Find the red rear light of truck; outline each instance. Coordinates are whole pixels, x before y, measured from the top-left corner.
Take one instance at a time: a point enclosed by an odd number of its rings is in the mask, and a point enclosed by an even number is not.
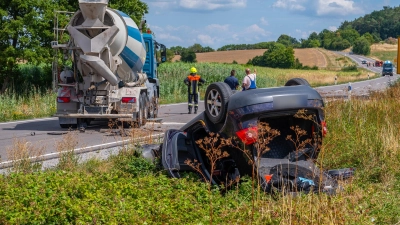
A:
[[[249,145],[254,144],[252,143],[256,142],[258,136],[258,132],[257,127],[248,127],[250,128],[243,129],[236,132],[236,134],[241,140],[244,144]]]
[[[136,98],[134,97],[123,97],[122,99],[122,103],[136,103]]]
[[[70,101],[70,97],[57,97],[57,102],[60,103],[69,103]]]

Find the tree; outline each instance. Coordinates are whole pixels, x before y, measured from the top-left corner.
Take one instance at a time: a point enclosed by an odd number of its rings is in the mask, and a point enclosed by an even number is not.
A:
[[[294,38],[284,34],[282,34],[282,36],[281,34],[277,40],[277,43],[280,43],[284,45],[285,46],[291,46],[298,45],[299,43],[296,38]]]
[[[192,50],[186,50],[181,53],[181,61],[184,62],[188,62],[192,63],[197,61],[196,59],[196,55],[194,51]]]
[[[202,52],[203,48],[200,44],[196,43],[193,45],[188,47],[188,49],[196,53],[198,53]]]
[[[278,68],[291,68],[294,64],[295,60],[294,55],[294,51],[292,47],[286,47],[279,43],[277,43],[274,45],[264,53],[265,61],[265,63],[267,67]]]
[[[16,68],[18,61],[26,62],[37,65],[42,62],[49,63],[52,55],[50,43],[53,39],[53,12],[54,8],[50,1],[42,0],[9,0],[0,2],[0,80],[1,88],[0,93],[4,93],[7,87],[19,78]]]
[[[355,42],[355,43],[353,47],[353,51],[355,54],[368,55],[370,54],[370,44],[368,40],[364,37],[359,37]]]
[[[279,43],[273,43],[268,50],[264,52],[263,56],[258,56],[254,57],[250,62],[250,59],[248,63],[254,65],[259,66],[263,66],[275,68],[290,68],[294,65],[295,61],[294,55],[294,51],[292,47],[285,47],[283,44]]]
[[[55,0],[51,1],[45,0],[8,0],[0,2],[0,80],[1,88],[0,93],[3,93],[8,86],[19,79],[19,75],[16,71],[16,66],[19,60],[30,64],[37,65],[41,63],[51,65],[53,51],[50,44],[54,39],[53,31],[54,23],[54,10],[76,11],[79,9],[77,0]],[[138,0],[111,0],[109,6],[123,11],[133,18],[136,23],[139,23],[142,18],[148,11],[147,5]],[[66,25],[68,22],[65,17],[61,17],[58,23]],[[51,72],[47,75],[51,77]]]
[[[356,40],[360,37],[360,35],[356,30],[351,28],[348,28],[343,30],[339,30],[336,32],[340,32],[340,37],[346,40],[352,45],[353,45]]]
[[[169,49],[168,48],[166,52],[167,54],[167,60],[168,62],[172,62],[172,61],[175,56],[174,51],[173,51]]]
[[[181,54],[185,49],[184,47],[178,46],[174,46],[169,49],[173,51],[175,55],[181,55]]]

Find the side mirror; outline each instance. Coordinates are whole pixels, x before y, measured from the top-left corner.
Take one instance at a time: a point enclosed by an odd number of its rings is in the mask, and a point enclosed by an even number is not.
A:
[[[161,61],[162,63],[167,61],[167,53],[165,45],[161,44],[160,46],[161,50],[160,48],[161,57]]]

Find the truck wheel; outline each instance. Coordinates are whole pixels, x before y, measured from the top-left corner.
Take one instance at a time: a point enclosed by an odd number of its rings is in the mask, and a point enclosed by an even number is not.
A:
[[[293,78],[289,80],[288,80],[285,85],[286,86],[290,86],[303,85],[310,86],[310,85],[307,80],[306,80],[302,78]]]
[[[148,112],[148,118],[154,118],[154,105],[153,101],[149,101]]]
[[[142,115],[143,116],[142,121],[142,126],[145,125],[148,117],[149,112],[148,109],[149,107],[148,106],[149,104],[147,96],[144,92],[141,95],[142,107],[143,112]]]
[[[209,85],[207,88],[204,103],[205,101],[205,112],[210,121],[214,123],[214,124],[222,122],[225,120],[227,111],[227,107],[229,99],[232,94],[232,92],[230,88],[226,83],[222,82],[217,82]]]
[[[143,102],[141,98],[141,95],[139,98],[139,107],[136,118],[135,125],[138,129],[139,128],[143,125]]]
[[[154,97],[153,99],[154,109],[153,115],[154,117],[152,118],[157,118],[158,114],[159,105],[159,101],[158,97]]]

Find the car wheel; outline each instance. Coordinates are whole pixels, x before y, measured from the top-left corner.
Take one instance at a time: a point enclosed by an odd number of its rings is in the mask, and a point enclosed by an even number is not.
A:
[[[226,116],[227,111],[227,107],[229,99],[232,94],[232,92],[230,88],[226,83],[222,82],[217,82],[209,85],[207,88],[204,103],[205,101],[205,112],[210,121],[214,123],[214,124],[219,123],[224,121]]]
[[[286,86],[290,86],[303,85],[310,86],[309,82],[306,80],[302,78],[293,78],[289,80],[288,80],[285,85]]]

